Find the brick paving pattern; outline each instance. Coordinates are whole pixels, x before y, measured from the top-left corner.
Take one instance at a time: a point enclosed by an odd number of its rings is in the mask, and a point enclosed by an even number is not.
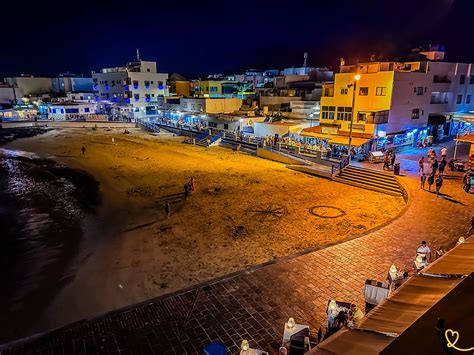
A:
[[[450,173],[453,177],[445,180],[442,190],[445,195],[441,197],[420,190],[415,159],[402,160],[402,182],[411,196],[410,204],[403,215],[388,225],[362,237],[276,263],[246,271],[223,279],[166,297],[162,297],[90,320],[73,324],[5,350],[4,354],[169,354],[201,354],[204,346],[213,341],[222,341],[232,354],[238,353],[242,339],[248,339],[251,347],[275,353],[280,345],[285,321],[293,316],[298,323],[307,324],[315,331],[325,322],[325,309],[329,298],[364,305],[363,288],[366,279],[385,280],[389,267],[393,262],[400,270],[413,272],[413,261],[416,248],[421,240],[427,240],[432,249],[450,246],[468,230],[472,213],[473,196],[462,191],[459,173]]]

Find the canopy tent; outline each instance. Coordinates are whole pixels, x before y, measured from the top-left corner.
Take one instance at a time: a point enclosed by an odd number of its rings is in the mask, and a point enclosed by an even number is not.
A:
[[[427,268],[423,269],[423,274],[457,275],[468,275],[472,272],[474,272],[474,241],[467,240],[448,252],[445,257],[437,259],[434,263],[430,264]]]
[[[369,317],[364,318],[361,322],[358,328],[363,330],[367,330],[396,335],[401,334],[423,314],[439,300],[452,290],[462,280],[458,278],[444,278],[421,275],[417,275],[401,286],[397,293],[396,292],[383,303],[372,310]]]
[[[307,355],[320,354],[343,354],[350,355],[371,354],[375,354],[377,353],[391,343],[395,338],[382,334],[366,331],[361,331],[353,329],[343,329],[323,342],[319,344],[316,348],[312,349],[306,353]]]

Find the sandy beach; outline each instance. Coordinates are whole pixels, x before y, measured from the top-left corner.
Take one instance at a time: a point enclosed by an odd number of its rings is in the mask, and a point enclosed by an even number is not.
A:
[[[220,147],[204,148],[183,143],[184,138],[166,134],[156,136],[137,129],[125,134],[120,130],[63,129],[9,143],[4,148],[28,151],[90,173],[100,184],[101,204],[96,214],[89,214],[84,218],[82,227],[84,232],[78,255],[67,272],[74,276],[52,300],[47,309],[39,310],[31,329],[25,326],[24,333],[42,331],[158,296],[316,246],[338,241],[374,228],[397,215],[405,205],[403,199],[361,189],[291,171],[284,165]],[[195,177],[197,189],[186,202],[182,196],[184,185],[191,177]],[[164,210],[164,201],[171,201],[171,214],[168,219]],[[86,147],[86,156],[81,158],[81,146]]]

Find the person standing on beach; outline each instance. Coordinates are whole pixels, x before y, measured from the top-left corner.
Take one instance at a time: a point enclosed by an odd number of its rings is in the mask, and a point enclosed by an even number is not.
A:
[[[112,144],[115,145],[115,140],[113,136],[112,138],[111,141],[112,139]]]
[[[186,200],[188,199],[190,190],[189,183],[186,183],[184,186],[184,199]]]
[[[82,146],[81,149],[81,153],[83,157],[85,157],[86,151],[86,150],[85,146]]]
[[[170,218],[171,208],[169,201],[166,201],[164,206],[166,215],[167,215],[167,219],[169,219]]]
[[[196,186],[194,177],[191,177],[190,182],[191,193],[194,193],[196,189]]]

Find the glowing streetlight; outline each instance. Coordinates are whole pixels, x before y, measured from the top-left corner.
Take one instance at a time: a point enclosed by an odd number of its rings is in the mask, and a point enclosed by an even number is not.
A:
[[[352,109],[350,125],[349,143],[348,146],[348,153],[349,165],[351,162],[351,153],[352,137],[353,125],[355,113],[355,97],[356,93],[357,83],[361,78],[361,74],[355,74],[353,83],[348,85],[348,87],[353,87],[352,104]]]

